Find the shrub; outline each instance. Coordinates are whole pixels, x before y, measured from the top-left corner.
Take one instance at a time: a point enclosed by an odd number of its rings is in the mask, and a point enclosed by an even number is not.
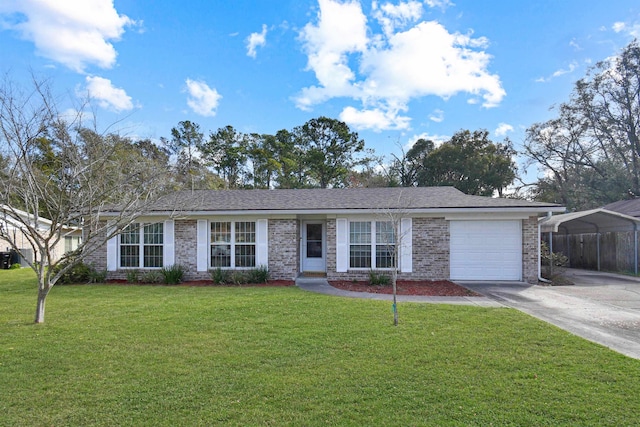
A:
[[[163,267],[160,271],[163,278],[163,282],[166,284],[172,284],[172,285],[181,283],[183,281],[184,271],[183,267],[179,264],[175,264],[168,267]]]
[[[139,272],[138,270],[128,270],[126,274],[126,279],[128,283],[137,283],[140,281]]]
[[[145,271],[141,276],[139,280],[143,283],[157,284],[163,282],[164,278],[163,274],[159,271],[155,270]]]
[[[106,281],[107,275],[107,270],[96,270],[92,265],[89,274],[89,282],[92,283],[103,283]]]
[[[268,269],[266,266],[260,266],[249,271],[247,275],[247,283],[267,283],[270,277]]]
[[[372,286],[385,286],[390,284],[391,280],[389,276],[372,270],[369,273],[369,285]]]
[[[248,279],[247,275],[246,273],[242,271],[234,270],[230,272],[229,277],[229,283],[235,285],[239,285],[248,283],[247,279]]]
[[[223,269],[219,267],[215,269],[210,271],[210,276],[214,283],[215,284],[219,285],[228,284],[229,282],[229,271],[227,270],[223,270]]]
[[[63,273],[57,283],[60,284],[73,284],[88,283],[91,277],[92,271],[96,271],[90,266],[82,262],[79,262]],[[68,266],[71,261],[68,259],[53,267],[53,273],[54,275]]]
[[[21,264],[19,263],[15,263],[11,265],[10,269],[19,269],[21,268]]]
[[[556,252],[550,253],[550,250],[548,244],[542,240],[541,245],[541,254],[540,254],[542,261],[544,261],[545,265],[551,265],[561,267],[566,265],[569,261],[568,257],[563,254],[564,253]]]

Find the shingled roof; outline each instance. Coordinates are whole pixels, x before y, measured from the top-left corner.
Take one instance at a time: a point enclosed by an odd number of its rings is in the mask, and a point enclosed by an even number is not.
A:
[[[603,208],[607,210],[616,212],[624,214],[630,216],[640,218],[640,197],[635,199],[625,200],[614,202],[604,206]]]
[[[308,189],[250,190],[210,190],[180,191],[165,196],[152,206],[149,212],[257,212],[286,212],[315,211],[324,213],[332,211],[400,209],[407,210],[455,209],[498,209],[503,208],[512,209],[523,208],[541,212],[546,210],[563,211],[559,205],[521,200],[467,195],[452,187],[418,187],[404,188],[394,187],[390,188]]]

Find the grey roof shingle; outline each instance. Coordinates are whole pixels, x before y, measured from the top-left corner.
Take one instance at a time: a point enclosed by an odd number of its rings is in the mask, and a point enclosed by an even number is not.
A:
[[[640,198],[636,198],[638,199],[623,200],[611,203],[602,207],[605,209],[616,212],[621,213],[626,215],[640,218]]]
[[[154,204],[151,211],[160,212],[172,211],[195,212],[252,211],[309,211],[356,210],[369,209],[373,210],[388,209],[406,209],[489,208],[558,208],[557,204],[534,202],[523,200],[466,195],[452,187],[416,187],[406,188],[394,187],[390,188],[309,189],[253,190],[210,190],[180,191],[167,195]]]

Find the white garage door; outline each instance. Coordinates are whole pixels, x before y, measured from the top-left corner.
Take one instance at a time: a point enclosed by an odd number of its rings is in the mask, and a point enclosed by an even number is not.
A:
[[[503,220],[499,221],[450,221],[450,276],[452,280],[493,280],[518,281],[522,279],[522,240],[521,221],[515,220]]]

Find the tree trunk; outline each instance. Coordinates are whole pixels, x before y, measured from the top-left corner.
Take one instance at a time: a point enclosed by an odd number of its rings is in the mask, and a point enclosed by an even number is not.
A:
[[[392,275],[393,298],[393,306],[394,326],[398,326],[398,319],[397,300],[396,296],[397,294],[397,274],[395,271]]]
[[[48,296],[49,289],[39,289],[38,294],[37,305],[35,319],[35,323],[39,324],[40,323],[44,323],[45,315],[45,305],[47,294]]]

